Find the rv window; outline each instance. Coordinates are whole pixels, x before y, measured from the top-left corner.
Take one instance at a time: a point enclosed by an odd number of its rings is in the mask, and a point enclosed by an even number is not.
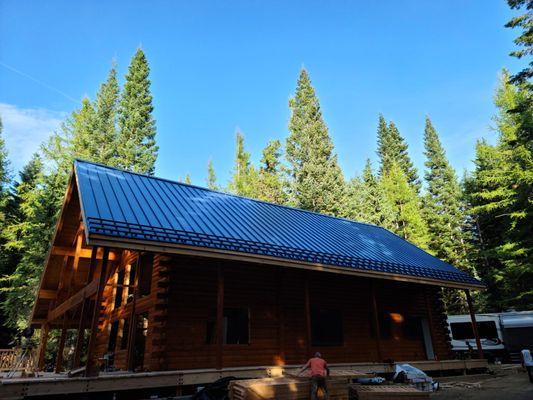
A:
[[[473,332],[472,325],[470,322],[456,322],[450,324],[452,333],[453,339],[458,340],[474,339],[475,336]],[[485,338],[492,339],[498,337],[497,329],[494,321],[483,321],[481,322],[477,322],[478,331],[480,338]]]
[[[225,308],[223,312],[223,344],[249,344],[249,312],[248,308]],[[206,339],[206,343],[211,344],[216,343],[217,334],[216,333],[216,312],[213,312],[210,319],[207,322]]]
[[[313,308],[311,311],[311,328],[312,346],[343,346],[343,331],[342,314],[340,310],[331,309]]]

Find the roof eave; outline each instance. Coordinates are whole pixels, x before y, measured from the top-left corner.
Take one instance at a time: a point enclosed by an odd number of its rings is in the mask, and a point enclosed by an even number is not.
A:
[[[89,234],[87,238],[87,244],[95,246],[102,246],[144,251],[148,251],[172,254],[190,255],[214,258],[221,258],[252,262],[262,264],[266,264],[312,270],[317,271],[337,273],[370,278],[407,282],[459,289],[484,290],[486,286],[479,284],[480,285],[418,277],[376,271],[351,268],[300,261],[283,259],[275,257],[238,252],[200,247],[133,239],[119,238],[96,234]]]

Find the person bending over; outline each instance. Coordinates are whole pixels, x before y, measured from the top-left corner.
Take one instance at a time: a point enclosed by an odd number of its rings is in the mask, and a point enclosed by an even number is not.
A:
[[[316,352],[313,358],[310,358],[306,364],[299,371],[298,375],[301,375],[306,369],[310,369],[311,385],[311,400],[317,400],[318,389],[322,388],[324,395],[324,400],[328,400],[329,396],[327,387],[326,376],[329,376],[330,372],[326,361],[322,357],[320,352]]]

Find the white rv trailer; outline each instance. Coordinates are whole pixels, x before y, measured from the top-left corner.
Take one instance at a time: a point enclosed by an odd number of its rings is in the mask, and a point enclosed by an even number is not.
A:
[[[485,355],[489,360],[497,359],[515,362],[520,362],[520,351],[523,349],[529,349],[533,352],[533,311],[513,312],[498,313],[476,314],[476,320],[482,348]],[[470,319],[470,315],[455,315],[453,316],[448,316],[448,322],[451,340],[452,350],[463,356],[468,353],[477,351],[477,346]]]

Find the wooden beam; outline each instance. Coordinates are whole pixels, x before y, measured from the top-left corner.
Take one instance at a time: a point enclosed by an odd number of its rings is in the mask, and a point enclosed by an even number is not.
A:
[[[432,304],[430,301],[429,288],[426,287],[424,291],[425,303],[426,305],[428,321],[430,333],[433,349],[435,360],[438,360],[438,355],[436,351],[436,337],[434,327],[434,322],[433,315]]]
[[[39,371],[43,371],[45,363],[45,358],[47,342],[48,341],[49,325],[46,323],[41,326],[41,328],[40,343],[38,361],[38,369]]]
[[[311,316],[310,293],[309,283],[310,277],[310,273],[306,272],[304,280],[304,292],[305,300],[304,298],[305,310],[306,336],[306,349],[307,353],[306,358],[310,358],[311,356],[312,337],[311,324]]]
[[[67,332],[66,321],[66,314],[65,317],[65,321],[61,330],[61,333],[56,356],[55,370],[55,373],[60,373],[62,369],[64,350]]]
[[[217,343],[216,352],[216,368],[220,370],[223,368],[223,354],[224,328],[223,323],[224,313],[223,315],[224,307],[224,280],[223,267],[219,264],[217,267],[217,309],[216,330],[217,338],[216,345]]]
[[[136,305],[138,294],[138,285],[140,273],[140,254],[135,261],[136,265],[135,274],[133,285],[133,298],[132,305],[130,311],[130,315],[129,320],[130,322],[128,336],[127,363],[127,370],[133,371],[135,367],[135,346],[137,322],[136,311]],[[128,284],[131,284],[131,274],[133,266],[131,263],[129,273]]]
[[[375,284],[372,279],[370,282],[370,295],[371,293],[370,299],[372,308],[373,320],[373,324],[375,333],[376,343],[376,349],[378,357],[378,362],[383,362],[383,357],[380,339],[380,333],[379,314],[376,296],[375,288]]]
[[[89,305],[89,299],[85,298],[84,299],[81,304],[80,315],[78,325],[76,342],[74,355],[73,366],[74,370],[80,366],[81,354],[84,340],[85,312]],[[93,270],[95,268],[97,260],[96,260],[98,249],[98,247],[94,246],[91,252],[91,259],[89,267],[89,270]]]
[[[481,343],[477,326],[477,323],[475,315],[475,311],[473,305],[472,299],[470,293],[471,292],[467,289],[465,292],[470,315],[473,332],[474,333],[477,347],[478,358],[483,360],[484,356]]]
[[[74,307],[78,305],[86,298],[90,297],[96,293],[98,288],[99,280],[93,280],[93,281],[59,305],[53,309],[48,313],[48,321],[53,321],[61,316]]]
[[[278,324],[278,335],[279,357],[280,364],[284,365],[286,363],[285,344],[285,314],[283,304],[284,276],[284,272],[285,272],[282,268],[278,268],[278,274],[277,297],[276,301]]]
[[[39,292],[38,297],[41,299],[55,299],[57,295],[57,291],[55,290],[40,289]]]
[[[52,248],[51,255],[58,256],[68,256],[75,257],[76,253],[76,249],[71,247],[61,246],[53,246]],[[92,248],[81,248],[79,252],[79,258],[87,259],[92,257]],[[108,260],[114,261],[117,257],[116,253],[110,251],[109,255]],[[101,260],[103,257],[103,251],[100,250],[97,255],[97,259]]]
[[[103,290],[105,285],[105,281],[108,263],[109,248],[105,247],[103,257],[102,264],[99,276],[97,280],[94,280],[97,282],[96,296],[92,321],[91,326],[91,332],[89,340],[87,355],[87,364],[85,374],[87,376],[93,376],[98,375],[97,361],[95,358],[96,341],[98,333],[100,310],[102,300]]]

